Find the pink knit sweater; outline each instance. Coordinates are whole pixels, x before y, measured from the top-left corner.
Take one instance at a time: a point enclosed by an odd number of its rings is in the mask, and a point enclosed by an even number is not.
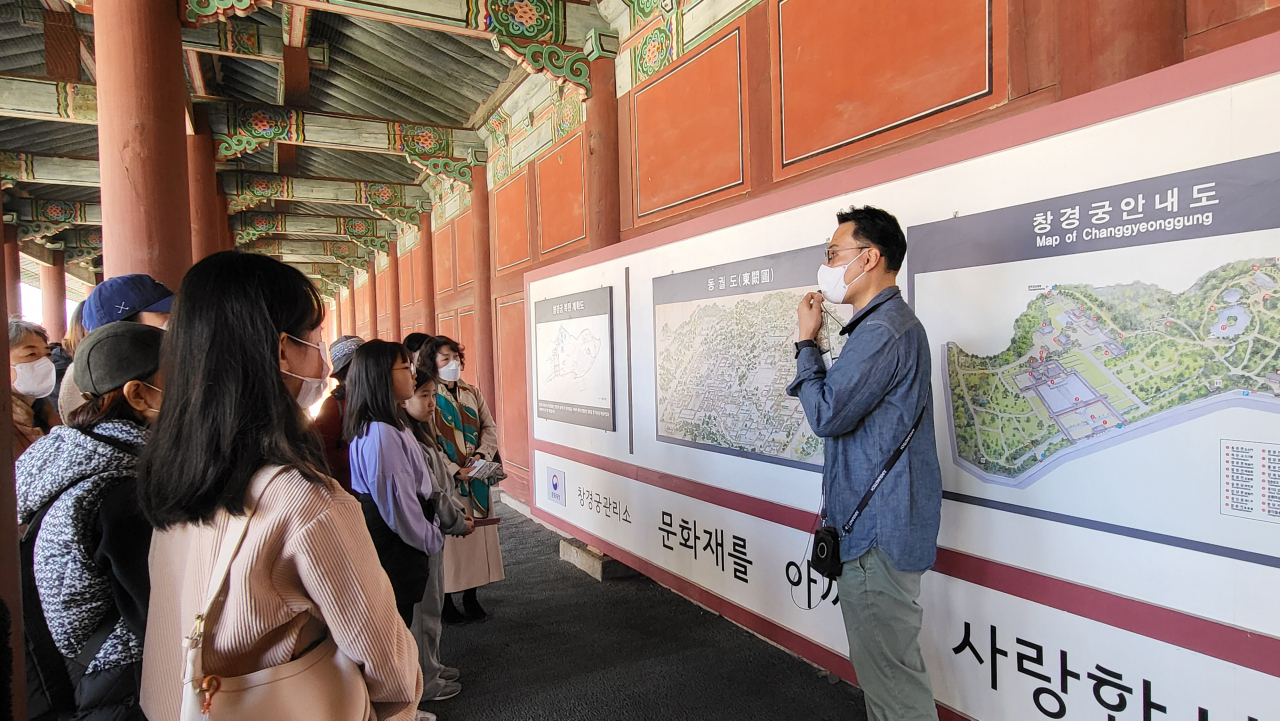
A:
[[[269,485],[250,521],[243,545],[230,568],[225,605],[214,607],[206,632],[203,661],[205,673],[232,677],[283,664],[324,637],[327,628],[341,650],[362,667],[378,720],[413,721],[423,686],[416,644],[397,612],[390,583],[381,567],[357,500],[329,478],[322,484],[311,483],[293,470],[284,472]],[[142,707],[150,721],[176,721],[179,716],[184,636],[189,632],[206,590],[218,546],[227,528],[229,517],[221,512],[212,526],[182,525],[153,536],[149,562],[152,587],[143,662]],[[252,480],[250,496],[257,494],[276,468],[265,468]]]

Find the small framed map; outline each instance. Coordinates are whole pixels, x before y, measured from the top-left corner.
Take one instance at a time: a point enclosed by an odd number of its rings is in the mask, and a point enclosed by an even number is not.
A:
[[[615,431],[613,391],[612,317],[612,286],[535,302],[535,360],[536,414],[540,418],[610,431]]]

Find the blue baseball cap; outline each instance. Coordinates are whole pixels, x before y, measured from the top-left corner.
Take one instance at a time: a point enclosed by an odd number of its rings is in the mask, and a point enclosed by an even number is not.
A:
[[[173,292],[147,274],[130,274],[111,278],[96,286],[85,302],[82,311],[82,323],[88,333],[102,326],[127,318],[141,312],[169,313],[173,302]]]

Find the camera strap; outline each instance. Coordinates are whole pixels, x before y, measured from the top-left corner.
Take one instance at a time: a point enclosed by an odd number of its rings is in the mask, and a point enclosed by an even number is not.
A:
[[[901,442],[895,449],[869,487],[846,523],[840,527],[838,534],[840,538],[846,537],[850,532],[857,519],[862,515],[877,490],[903,454],[919,428],[928,405],[927,401],[917,416],[914,423]],[[826,507],[826,499],[824,494],[822,515],[825,519]]]

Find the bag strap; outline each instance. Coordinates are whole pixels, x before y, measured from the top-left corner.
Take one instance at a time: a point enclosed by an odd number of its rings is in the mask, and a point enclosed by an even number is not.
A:
[[[864,511],[881,484],[899,460],[917,431],[921,424],[928,405],[927,401],[921,409],[914,423],[901,442],[895,449],[863,496],[848,520],[839,530],[840,539],[846,537],[851,531],[854,524]],[[824,497],[823,513],[825,516],[825,499]]]
[[[74,689],[69,672],[49,630],[39,597],[34,575],[34,546],[44,518],[47,512],[59,496],[55,496],[38,511],[30,521],[20,543],[23,602],[23,622],[28,653],[28,693],[35,691],[31,680],[32,676],[38,677],[43,691],[52,711],[74,711]]]
[[[114,448],[122,452],[135,457],[139,455],[141,448],[127,442],[97,433],[96,426],[92,429],[78,429],[80,433],[94,440]]]
[[[230,567],[244,540],[250,520],[256,511],[260,500],[270,485],[286,468],[280,466],[263,485],[259,492],[250,497],[251,503],[243,516],[231,516],[227,531],[220,544],[206,592],[205,601],[198,621],[199,633],[203,633],[202,619],[207,618],[219,594],[229,575]]]

